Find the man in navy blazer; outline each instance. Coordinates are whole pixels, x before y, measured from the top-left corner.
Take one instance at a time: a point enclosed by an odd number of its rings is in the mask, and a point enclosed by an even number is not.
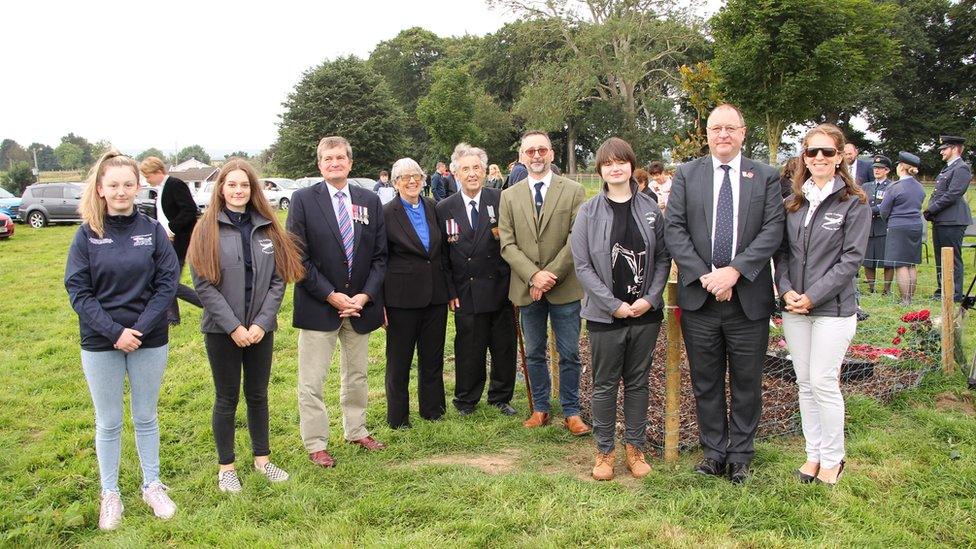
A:
[[[859,152],[856,146],[849,142],[845,144],[844,153],[844,157],[847,163],[848,169],[851,176],[858,185],[864,185],[866,182],[874,180],[872,163],[867,160],[861,159],[858,156]]]
[[[385,447],[371,437],[365,425],[367,402],[367,355],[369,334],[383,324],[383,280],[386,272],[387,244],[382,206],[376,194],[347,182],[352,165],[352,150],[348,141],[341,136],[323,137],[317,148],[318,166],[325,180],[312,186],[295,191],[287,220],[287,229],[302,241],[306,278],[294,286],[293,326],[299,329],[298,350],[298,388],[301,436],[311,461],[321,467],[334,467],[335,461],[328,451],[329,416],[323,400],[322,390],[337,343],[341,346],[340,401],[345,439],[368,450],[378,450]]]
[[[455,330],[455,362],[456,372],[454,405],[462,416],[471,414],[480,400],[486,384],[486,356],[491,353],[491,368],[487,402],[506,415],[516,415],[516,410],[510,405],[516,378],[516,338],[513,307],[508,298],[510,279],[510,266],[502,259],[497,227],[501,190],[484,187],[487,169],[487,154],[481,149],[462,143],[457,146],[451,160],[451,170],[459,181],[460,190],[437,204],[436,209],[439,227],[445,232],[445,255],[449,260],[454,292],[449,303],[454,314]]]

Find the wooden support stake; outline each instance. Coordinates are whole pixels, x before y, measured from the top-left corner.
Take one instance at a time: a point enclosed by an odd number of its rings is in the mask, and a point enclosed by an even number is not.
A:
[[[954,305],[953,301],[954,289],[954,252],[952,247],[944,247],[940,250],[942,271],[941,275],[942,303],[942,311],[941,356],[944,373],[949,374],[953,373],[955,369],[954,350]]]
[[[667,287],[666,300],[667,352],[665,370],[665,411],[664,434],[664,459],[667,464],[672,465],[676,463],[679,456],[678,451],[680,424],[680,413],[681,357],[682,337],[677,315],[677,266],[673,263]]]
[[[557,399],[559,395],[559,357],[556,344],[556,337],[554,332],[550,325],[549,330],[548,344],[549,350],[549,365],[551,382],[552,396]]]

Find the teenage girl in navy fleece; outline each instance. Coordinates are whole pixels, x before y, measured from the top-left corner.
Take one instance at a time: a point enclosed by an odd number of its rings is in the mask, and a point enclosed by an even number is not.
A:
[[[219,462],[217,484],[219,491],[234,493],[243,490],[235,469],[235,418],[242,379],[247,407],[247,418],[255,470],[272,482],[284,482],[290,475],[270,461],[268,391],[272,363],[273,337],[287,282],[294,282],[304,277],[304,268],[297,246],[281,225],[264,195],[255,169],[246,160],[231,158],[221,167],[209,206],[192,234],[188,256],[195,287],[204,309],[201,325],[215,386],[215,402],[212,414],[212,424]]]
[[[175,296],[179,266],[174,249],[161,225],[134,208],[139,181],[138,164],[132,159],[112,150],[103,155],[90,171],[79,209],[84,224],[78,229],[69,251],[65,275],[65,284],[72,306],[79,316],[82,364],[95,409],[95,444],[102,489],[99,528],[112,531],[120,523],[123,509],[118,484],[123,408],[123,390],[125,378],[129,378],[132,416],[138,453],[143,474],[142,497],[158,518],[169,519],[175,514],[176,508],[159,479],[159,433],[157,419],[157,402],[168,353],[167,309]]]

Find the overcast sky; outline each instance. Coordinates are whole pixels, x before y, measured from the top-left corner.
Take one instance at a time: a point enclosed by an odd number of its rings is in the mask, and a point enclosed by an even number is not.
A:
[[[106,139],[131,155],[153,146],[168,152],[196,142],[217,158],[233,150],[260,151],[275,141],[281,104],[305,71],[327,59],[352,54],[365,58],[378,42],[392,38],[403,29],[419,25],[443,36],[490,33],[514,18],[511,14],[489,10],[482,0],[391,2],[367,0],[344,2],[181,0],[162,2],[116,1],[62,2],[35,0],[5,3],[0,38],[3,77],[0,86],[0,138],[12,138],[25,147],[34,141],[57,146],[62,136],[71,131],[92,141]],[[721,0],[708,0],[705,10],[714,11]]]

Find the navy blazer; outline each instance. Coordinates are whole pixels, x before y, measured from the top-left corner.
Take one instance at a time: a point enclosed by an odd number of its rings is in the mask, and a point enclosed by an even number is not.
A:
[[[402,198],[395,199],[384,206],[388,248],[388,267],[384,285],[385,304],[390,307],[407,308],[422,308],[431,305],[446,304],[454,292],[447,271],[446,259],[442,253],[442,231],[437,222],[434,202],[430,198],[420,197],[423,202],[429,235],[429,251],[425,249],[405,210]]]
[[[479,225],[476,231],[471,228],[468,215],[467,198],[460,191],[436,205],[437,218],[440,229],[445,230],[447,220],[454,220],[461,231],[456,242],[448,242],[445,232],[444,254],[449,258],[450,274],[456,292],[450,297],[460,299],[459,314],[477,314],[497,311],[511,305],[508,296],[510,281],[510,267],[501,257],[499,238],[493,235],[492,229],[497,227],[501,190],[490,188],[482,188],[479,206]],[[489,207],[495,215],[490,216]]]
[[[358,317],[351,317],[351,325],[358,334],[368,333],[383,325],[383,280],[386,272],[387,254],[386,231],[383,212],[379,197],[371,191],[346,183],[352,204],[366,208],[368,222],[353,220],[354,232],[354,255],[350,274],[338,224],[327,184],[323,181],[309,187],[294,191],[287,219],[287,227],[302,243],[306,277],[295,285],[293,323],[296,328],[320,331],[336,331],[341,323],[338,311],[326,301],[333,290],[351,297],[363,292],[371,298]]]
[[[857,158],[855,162],[855,168],[850,175],[854,178],[856,183],[863,186],[866,183],[874,180],[873,169],[873,163],[865,159]]]
[[[867,195],[868,199],[867,204],[870,206],[872,213],[870,237],[882,237],[887,235],[887,222],[881,215],[880,207],[886,193],[893,183],[890,179],[886,179],[879,183],[873,178],[862,185],[862,188]]]

